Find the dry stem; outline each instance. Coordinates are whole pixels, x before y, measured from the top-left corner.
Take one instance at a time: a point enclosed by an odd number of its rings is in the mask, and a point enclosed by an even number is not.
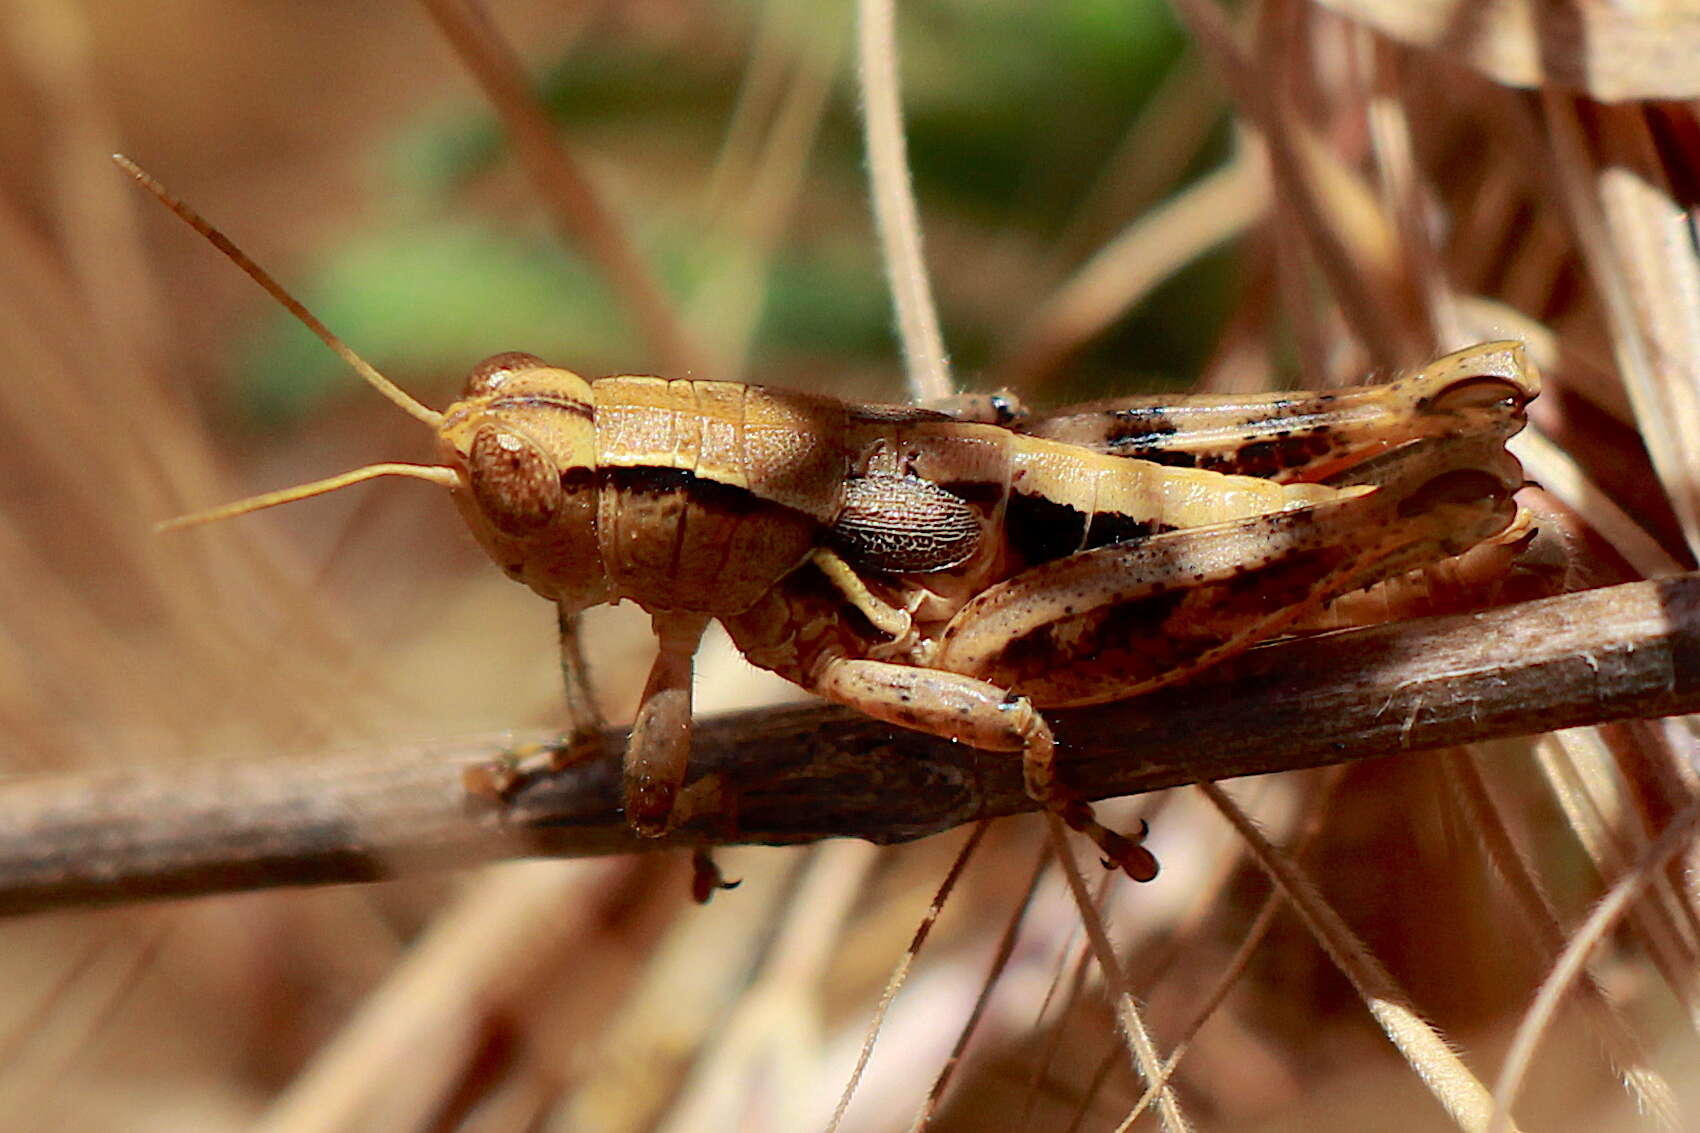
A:
[[[895,730],[845,710],[807,705],[707,718],[698,724],[692,766],[698,774],[719,773],[740,803],[736,836],[691,828],[655,842],[636,839],[622,821],[616,761],[610,758],[534,782],[505,808],[469,799],[460,779],[464,768],[497,755],[504,739],[455,740],[391,748],[21,779],[0,788],[0,912],[8,913],[289,885],[365,881],[527,855],[585,856],[713,842],[793,843],[840,835],[897,843],[989,817],[1034,809],[1022,788],[1019,760]],[[1131,794],[1206,780],[1298,768],[1612,720],[1700,711],[1700,574],[1684,574],[1469,614],[1409,621],[1267,646],[1186,685],[1124,703],[1052,713],[1071,782],[1093,797]]]

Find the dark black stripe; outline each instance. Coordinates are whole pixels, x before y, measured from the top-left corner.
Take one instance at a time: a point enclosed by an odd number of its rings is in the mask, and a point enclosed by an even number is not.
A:
[[[1058,503],[1044,496],[1015,492],[1010,495],[1005,514],[1005,534],[1010,546],[1029,564],[1053,561],[1076,552],[1081,546],[1086,528],[1086,515],[1069,505]]]
[[[603,483],[609,484],[624,492],[646,496],[655,496],[691,490],[699,478],[690,470],[670,466],[645,465],[641,466],[600,466],[597,471]]]
[[[1208,470],[1267,478],[1285,471],[1302,468],[1331,453],[1335,446],[1328,426],[1316,426],[1298,435],[1284,435],[1271,439],[1248,442],[1231,451],[1202,454],[1197,466]]]
[[[747,488],[700,476],[692,471],[675,467],[644,465],[640,466],[602,466],[597,469],[598,482],[629,494],[652,497],[679,492],[688,494],[691,504],[723,514],[741,516],[765,510],[789,512],[800,516],[805,514],[783,504],[764,499]]]
[[[939,482],[938,487],[969,504],[989,511],[999,503],[1006,490],[1005,485],[999,482],[958,480]]]
[[[1157,406],[1134,406],[1105,411],[1102,415],[1101,424],[1102,443],[1107,450],[1122,455],[1137,456],[1153,449],[1161,449],[1168,440],[1179,432],[1179,428],[1164,408]]]
[[[1070,505],[1059,503],[1044,496],[1017,492],[1011,494],[1005,515],[1006,539],[1029,565],[1052,561],[1080,551],[1111,545],[1132,543],[1175,529],[1173,525],[1153,520],[1143,520],[1117,512],[1101,511],[1088,514]]]
[[[598,480],[595,468],[580,465],[568,468],[560,473],[560,483],[563,490],[569,493],[596,488]]]
[[[1173,464],[1184,463],[1181,458],[1165,458],[1162,454],[1187,443],[1187,434],[1171,415],[1169,407],[1159,404],[1143,405],[1081,406],[1040,419],[1020,430],[1037,436],[1054,439],[1123,457],[1136,457]]]
[[[1136,435],[1167,435],[1177,432],[1178,428],[1166,408],[1159,406],[1135,406],[1112,410],[1108,414],[1112,438]]]
[[[1173,525],[1154,520],[1141,520],[1116,512],[1101,511],[1094,513],[1087,534],[1086,549],[1141,541],[1155,534],[1176,530]]]
[[[1113,455],[1136,457],[1150,462],[1169,467],[1190,468],[1198,466],[1199,460],[1196,454],[1181,450],[1168,450],[1147,449],[1135,453],[1112,449]]]

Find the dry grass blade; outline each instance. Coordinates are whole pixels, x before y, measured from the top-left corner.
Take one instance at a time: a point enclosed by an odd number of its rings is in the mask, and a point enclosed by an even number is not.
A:
[[[1684,4],[1620,4],[1602,0],[1565,0],[1561,3],[1544,3],[1540,0],[1317,0],[1325,5],[1411,45],[1445,52],[1504,83],[1531,87],[1545,84],[1582,89],[1604,101],[1641,98],[1690,98],[1700,94],[1700,72],[1693,63],[1700,50],[1700,15]]]
[[[80,1099],[56,1089],[56,1085],[80,1066],[100,1064],[103,1043],[109,1037],[119,1013],[151,971],[173,928],[169,923],[153,920],[137,925],[131,938],[113,950],[105,970],[83,980],[85,995],[93,984],[95,1002],[82,1004],[80,1012],[66,1012],[59,1015],[57,1033],[38,1034],[27,1053],[34,1058],[38,1072],[28,1077],[17,1073],[7,1077],[0,1101],[9,1112],[34,1114],[51,1127],[75,1126]]]
[[[1616,832],[1622,808],[1622,793],[1612,775],[1612,759],[1596,729],[1575,729],[1551,733],[1537,741],[1534,754],[1548,785],[1549,793],[1563,812],[1568,826],[1583,845],[1586,855],[1602,877],[1619,876],[1626,867],[1629,852]]]
[[[1144,107],[1132,121],[1051,252],[1058,263],[1071,263],[1105,234],[1126,226],[1126,217],[1138,215],[1183,181],[1189,165],[1199,159],[1223,113],[1221,93],[1200,54],[1188,47],[1172,65]]]
[[[1484,853],[1509,890],[1524,928],[1534,937],[1539,948],[1548,955],[1557,955],[1565,946],[1565,931],[1529,857],[1513,838],[1502,811],[1494,803],[1478,752],[1465,748],[1445,754],[1449,783],[1453,786],[1468,825],[1482,841]],[[1680,1129],[1681,1120],[1674,1093],[1665,1078],[1652,1066],[1647,1051],[1594,973],[1585,971],[1580,976],[1582,1000],[1596,1035],[1629,1089],[1634,1092],[1637,1109],[1653,1116],[1664,1129]]]
[[[988,825],[982,823],[976,826],[960,850],[940,884],[909,945],[888,980],[876,1006],[855,1064],[826,1127],[827,1133],[837,1133],[843,1121],[870,1059],[887,1014],[919,953],[961,876],[988,830]]]
[[[1049,1024],[1045,1029],[1041,1055],[1032,1066],[1016,1124],[1020,1127],[1030,1126],[1043,1084],[1053,1073],[1067,1036],[1066,1027],[1070,1014],[1080,1005],[1089,974],[1090,943],[1084,940],[1084,929],[1077,921],[1071,928],[1063,947],[1059,951],[1045,992],[1034,1015],[1035,1030],[1049,1017]],[[1107,872],[1100,880],[1093,907],[1101,907],[1113,879]],[[1048,831],[1045,852],[1050,853]]]
[[[584,915],[607,883],[633,868],[630,864],[590,863],[571,867],[537,862],[492,873],[441,915],[378,989],[366,998],[360,1010],[271,1106],[255,1133],[332,1133],[339,1130],[374,1129],[381,1113],[385,1128],[410,1129],[441,1109],[448,1095],[486,1051],[493,1019],[518,1013],[549,970],[548,956],[565,957],[584,944],[595,918]],[[373,1075],[373,1066],[409,1066],[407,1075]],[[580,925],[577,934],[562,935],[561,923]]]
[[[1291,221],[1288,235],[1298,237],[1330,282],[1332,295],[1368,356],[1379,366],[1408,365],[1433,352],[1428,328],[1410,317],[1419,307],[1410,264],[1401,258],[1396,227],[1362,177],[1344,162],[1283,94],[1280,84],[1271,86],[1258,71],[1215,0],[1173,0],[1178,15],[1206,49],[1245,118],[1267,140],[1271,171],[1282,215]],[[1296,312],[1310,306],[1290,298]]]
[[[1695,285],[1700,262],[1690,242],[1685,249],[1677,244],[1688,223],[1685,213],[1632,173],[1595,163],[1574,97],[1547,89],[1541,99],[1557,157],[1558,182],[1613,333],[1613,349],[1655,467],[1680,521],[1691,553],[1700,547],[1700,448],[1691,432],[1673,426],[1700,416],[1700,371],[1695,370],[1700,349],[1686,324],[1696,317],[1700,295]],[[1619,243],[1619,233],[1645,234],[1641,213],[1647,193],[1655,197],[1651,210],[1664,213],[1658,233],[1649,234],[1653,254],[1645,265],[1636,261],[1636,254],[1647,250],[1648,239]],[[1674,307],[1679,313],[1676,319],[1662,318],[1661,313]]]
[[[857,0],[857,71],[862,100],[864,130],[872,203],[896,316],[911,396],[918,401],[939,400],[955,392],[922,248],[920,224],[908,165],[897,64],[894,0]]]
[[[824,872],[854,890],[862,871],[854,861],[846,871],[818,854],[775,855],[733,852],[720,855],[719,863],[741,882],[735,901],[716,900],[669,918],[651,953],[633,957],[634,972],[629,986],[596,1034],[596,1044],[572,1066],[573,1079],[554,1101],[552,1120],[561,1129],[653,1130],[665,1119],[687,1120],[711,1099],[719,1100],[747,1078],[758,1078],[770,1068],[760,1065],[761,1044],[742,1040],[737,1046],[720,1038],[758,1036],[776,1022],[776,1009],[796,1009],[794,1003],[775,996],[767,1010],[754,1012],[755,1025],[738,1021],[751,1005],[750,990],[768,978],[776,940],[796,931],[798,920],[829,921],[813,932],[832,932],[837,905],[815,905],[802,914],[791,899],[816,895],[815,878]],[[579,1025],[566,1034],[584,1034]],[[713,1125],[706,1116],[698,1124]]]
[[[804,175],[832,93],[833,81],[847,36],[833,21],[817,20],[808,25],[812,34],[794,48],[789,78],[778,95],[773,120],[743,175],[734,198],[711,223],[737,237],[732,264],[721,272],[713,287],[704,289],[694,297],[690,308],[692,325],[705,328],[716,353],[715,378],[740,381],[745,376],[761,310],[771,287],[771,269],[804,187]],[[755,148],[755,143],[729,138],[720,168],[729,183],[742,163],[732,161],[734,143]],[[764,24],[780,24],[787,5],[772,4]],[[748,93],[751,106],[765,101],[758,90]]]
[[[1249,146],[1224,166],[1143,215],[1104,246],[1038,310],[1010,348],[1012,357],[1000,366],[999,384],[1017,386],[1025,382],[1042,382],[1066,364],[1071,354],[1122,316],[1174,272],[1212,248],[1244,232],[1264,214],[1269,204],[1267,179],[1257,147]]]
[[[1201,783],[1199,787],[1247,842],[1258,861],[1284,893],[1316,939],[1352,983],[1372,1015],[1423,1082],[1462,1130],[1487,1131],[1493,1110],[1493,1100],[1488,1091],[1455,1054],[1444,1037],[1422,1019],[1385,967],[1368,951],[1291,857],[1270,844],[1247,816],[1216,783]]]
[[[1280,886],[1273,886],[1258,908],[1232,955],[1217,974],[1208,993],[1179,1032],[1159,1079],[1147,1087],[1115,1133],[1127,1133],[1172,1078],[1200,1032],[1222,1006],[1229,994],[1246,973],[1258,948],[1265,942],[1278,914],[1286,905],[1286,896]],[[1307,799],[1307,813],[1301,824],[1301,832],[1290,854],[1295,861],[1302,860],[1307,850],[1322,833],[1324,822],[1342,779],[1342,767],[1326,772],[1317,791]]]
[[[641,328],[658,365],[668,371],[684,374],[697,369],[703,356],[676,313],[669,298],[624,231],[618,217],[591,183],[526,85],[524,65],[476,0],[422,0],[423,4],[480,85],[509,130],[517,154],[564,237],[581,246],[594,259]]]
[[[1163,1061],[1134,1001],[1131,984],[1110,940],[1101,913],[1088,894],[1063,822],[1054,815],[1047,815],[1052,848],[1077,909],[1094,956],[1114,1001],[1117,1024],[1137,1070],[1148,1083],[1158,1084],[1163,1076]],[[1171,1088],[1160,1086],[1156,1105],[1162,1126],[1169,1133],[1180,1133],[1191,1128]]]
[[[69,991],[80,982],[113,944],[110,940],[99,940],[84,945],[79,952],[68,957],[44,987],[36,990],[37,999],[0,1036],[0,1056],[8,1066],[16,1065],[56,1012],[60,1011]]]
[[[49,102],[48,117],[60,126],[53,137],[59,148],[53,159],[57,220],[76,274],[83,286],[109,349],[118,344],[137,352],[150,368],[168,359],[171,350],[163,335],[163,303],[149,271],[134,212],[117,184],[96,172],[105,141],[118,135],[111,108],[102,97],[96,75],[92,32],[85,14],[76,6],[29,0],[17,7],[15,60],[20,68],[35,75],[36,83]],[[149,403],[148,428],[179,436],[187,431],[180,417]]]
[[[661,1123],[635,1122],[636,1128],[659,1128],[660,1133],[684,1133],[735,1126],[753,1089],[770,1092],[777,1106],[776,1127],[787,1129],[810,1128],[822,1121],[827,1096],[819,1069],[825,1044],[820,1001],[823,979],[878,857],[873,847],[851,843],[822,846],[812,854],[780,924],[771,952],[692,1072]],[[570,1112],[562,1128],[576,1128]]]
[[[1156,1080],[1147,1084],[1145,1091],[1118,1127],[1115,1133],[1127,1133],[1168,1086],[1198,1032],[1221,1006],[1249,965],[1254,951],[1264,941],[1276,916],[1285,904],[1285,897],[1277,887],[1264,902],[1253,919],[1243,941],[1220,975],[1210,994],[1191,1020],[1181,1031]]]
[[[1612,879],[1623,875],[1644,847],[1646,838],[1640,831],[1662,829],[1674,816],[1667,810],[1648,815],[1640,802],[1646,791],[1645,776],[1624,758],[1625,744],[1621,729],[1570,729],[1542,739],[1536,749],[1542,771],[1557,802],[1599,876]],[[1666,874],[1650,882],[1654,899],[1634,903],[1629,914],[1639,941],[1672,994],[1687,1010],[1692,1028],[1698,1019],[1692,975],[1697,946],[1692,903],[1682,879]]]
[[[1595,906],[1586,920],[1572,935],[1529,1008],[1514,1037],[1493,1092],[1494,1113],[1489,1133],[1496,1133],[1509,1127],[1507,1112],[1516,1099],[1538,1042],[1550,1025],[1560,1001],[1580,975],[1590,954],[1673,858],[1691,848],[1700,829],[1700,806],[1692,806],[1672,823],[1650,844],[1626,874],[1617,880]]]
[[[945,1064],[941,1068],[923,1104],[910,1128],[910,1133],[923,1133],[932,1120],[969,1043],[977,1028],[992,994],[1008,965],[1023,923],[1032,905],[1034,895],[1049,863],[1049,849],[1040,852],[1018,905],[1012,912],[998,941],[994,955],[972,1009],[965,1020]]]
[[[5,481],[20,487],[5,525],[17,541],[0,551],[16,600],[4,616],[21,652],[6,681],[18,710],[4,713],[19,744],[17,768],[52,750],[58,766],[91,758],[86,743],[71,743],[48,688],[76,689],[92,724],[109,712],[178,734],[207,728],[209,705],[225,701],[254,673],[257,628],[279,615],[322,650],[314,677],[285,662],[271,668],[275,696],[258,711],[308,736],[325,715],[324,681],[348,645],[318,605],[285,580],[288,550],[242,539],[225,548],[235,553],[172,560],[136,519],[170,513],[185,495],[224,491],[207,443],[183,418],[183,390],[157,328],[132,338],[154,292],[131,206],[135,198],[118,177],[90,176],[89,162],[104,163],[114,144],[111,115],[101,107],[94,38],[76,8],[35,3],[18,9],[16,52],[29,60],[18,71],[41,85],[46,129],[64,128],[68,145],[57,152],[53,175],[67,181],[103,181],[105,189],[84,185],[56,211],[66,249],[61,256],[18,196],[0,195],[0,339],[9,358],[28,359],[29,381],[5,382],[0,408],[11,432]],[[180,629],[170,641],[130,639],[116,649],[114,627],[129,618],[159,619]],[[170,707],[182,671],[196,671],[209,700],[175,718]],[[111,445],[113,420],[124,420],[137,445]],[[248,590],[237,610],[223,600],[236,575]],[[89,572],[74,547],[98,553],[102,567]],[[113,579],[122,580],[122,606],[110,602]],[[64,683],[49,675],[62,656],[67,663]],[[41,637],[22,631],[40,620]]]
[[[1577,463],[1538,429],[1530,429],[1518,437],[1514,446],[1521,461],[1542,486],[1580,515],[1587,516],[1591,527],[1640,574],[1646,577],[1662,577],[1677,573],[1681,566],[1648,532],[1626,514],[1614,499],[1590,480]]]
[[[1650,825],[1648,817],[1639,815],[1633,823],[1623,821],[1635,808],[1636,788],[1618,756],[1623,745],[1610,743],[1605,729],[1571,729],[1542,738],[1535,750],[1551,793],[1600,877],[1623,877],[1646,843],[1637,831]],[[1700,1022],[1691,975],[1696,951],[1691,904],[1679,881],[1663,874],[1649,882],[1654,899],[1636,902],[1628,912],[1638,940],[1673,997],[1684,1007],[1691,1028]],[[1655,820],[1657,829],[1668,823],[1669,815]]]
[[[1462,329],[1455,299],[1432,235],[1432,197],[1420,179],[1410,119],[1398,94],[1399,56],[1386,44],[1365,31],[1356,44],[1373,73],[1366,84],[1365,113],[1384,211],[1394,219],[1404,257],[1410,262],[1416,305],[1412,317],[1443,348],[1457,348],[1475,340]]]
[[[1600,107],[1614,149],[1596,175],[1598,198],[1615,253],[1622,266],[1659,392],[1658,415],[1641,426],[1650,445],[1669,450],[1682,442],[1685,430],[1678,424],[1700,419],[1700,255],[1691,203],[1679,200],[1664,179],[1660,157],[1642,114]],[[1685,446],[1683,471],[1690,477],[1700,476],[1700,458]],[[1697,506],[1674,484],[1666,488],[1680,508]]]

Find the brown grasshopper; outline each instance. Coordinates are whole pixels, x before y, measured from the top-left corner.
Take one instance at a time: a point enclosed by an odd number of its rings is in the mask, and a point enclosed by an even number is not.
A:
[[[367,366],[212,227],[122,158],[135,178],[234,259],[388,397],[435,430],[440,465],[380,464],[171,521],[174,528],[223,519],[392,474],[446,485],[473,535],[503,570],[558,606],[569,697],[584,738],[588,699],[573,654],[575,615],[591,606],[631,599],[649,612],[660,645],[624,755],[625,816],[640,835],[661,836],[680,821],[690,745],[692,659],[708,622],[719,619],[745,657],[820,695],[904,728],[1022,757],[1027,791],[1139,880],[1156,875],[1148,850],[1097,823],[1086,800],[1058,777],[1052,733],[1040,710],[1123,699],[1175,682],[1317,615],[1332,601],[1487,544],[1513,554],[1527,532],[1512,498],[1524,476],[1505,446],[1539,385],[1519,343],[1487,343],[1451,354],[1390,383],[1335,391],[1111,401],[1028,419],[1009,398],[967,399],[949,409],[856,404],[816,395],[729,382],[620,375],[592,381],[523,353],[498,354],[473,369],[458,400],[441,414],[422,406]]]

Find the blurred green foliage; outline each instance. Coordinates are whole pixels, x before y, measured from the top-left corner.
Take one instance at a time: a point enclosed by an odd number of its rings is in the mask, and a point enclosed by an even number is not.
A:
[[[977,234],[989,246],[1012,233],[1042,247],[1063,233],[1137,113],[1184,45],[1163,0],[998,1],[903,4],[899,31],[911,163],[927,230]],[[302,288],[304,301],[377,364],[428,396],[447,397],[466,366],[496,350],[526,349],[591,373],[647,368],[641,344],[591,266],[553,240],[539,217],[479,219],[466,194],[505,159],[500,130],[483,107],[428,108],[374,161],[383,211],[338,247]],[[734,110],[764,6],[751,3],[714,8],[712,47],[638,34],[586,34],[538,80],[541,96],[592,169],[612,167],[639,192],[612,198],[632,233],[683,302],[695,286],[712,286],[721,253],[702,223],[702,190]],[[898,366],[889,302],[866,207],[863,158],[853,71],[845,51],[802,189],[807,223],[797,223],[767,268],[766,292],[756,338],[757,379],[782,380],[787,356],[838,357],[865,367]],[[1231,253],[1205,259],[1171,281],[1081,359],[1077,390],[1098,394],[1142,385],[1184,386],[1214,337],[1234,274]],[[241,346],[238,414],[259,428],[285,426],[357,387],[331,355],[282,314]],[[983,326],[951,304],[953,262],[930,243],[948,345],[966,375],[987,364],[1009,326]],[[795,39],[850,24],[823,18],[792,30]]]
[[[449,375],[463,373],[479,358],[497,350],[482,343],[503,343],[502,349],[526,349],[547,357],[568,358],[581,341],[605,342],[625,324],[593,270],[579,259],[562,256],[544,240],[527,240],[484,221],[463,219],[427,225],[387,225],[344,241],[308,289],[308,306],[384,370],[398,377],[431,375],[450,362]],[[245,349],[253,359],[243,409],[258,424],[285,424],[309,413],[328,392],[360,393],[361,385],[322,344],[287,317],[270,321]]]

